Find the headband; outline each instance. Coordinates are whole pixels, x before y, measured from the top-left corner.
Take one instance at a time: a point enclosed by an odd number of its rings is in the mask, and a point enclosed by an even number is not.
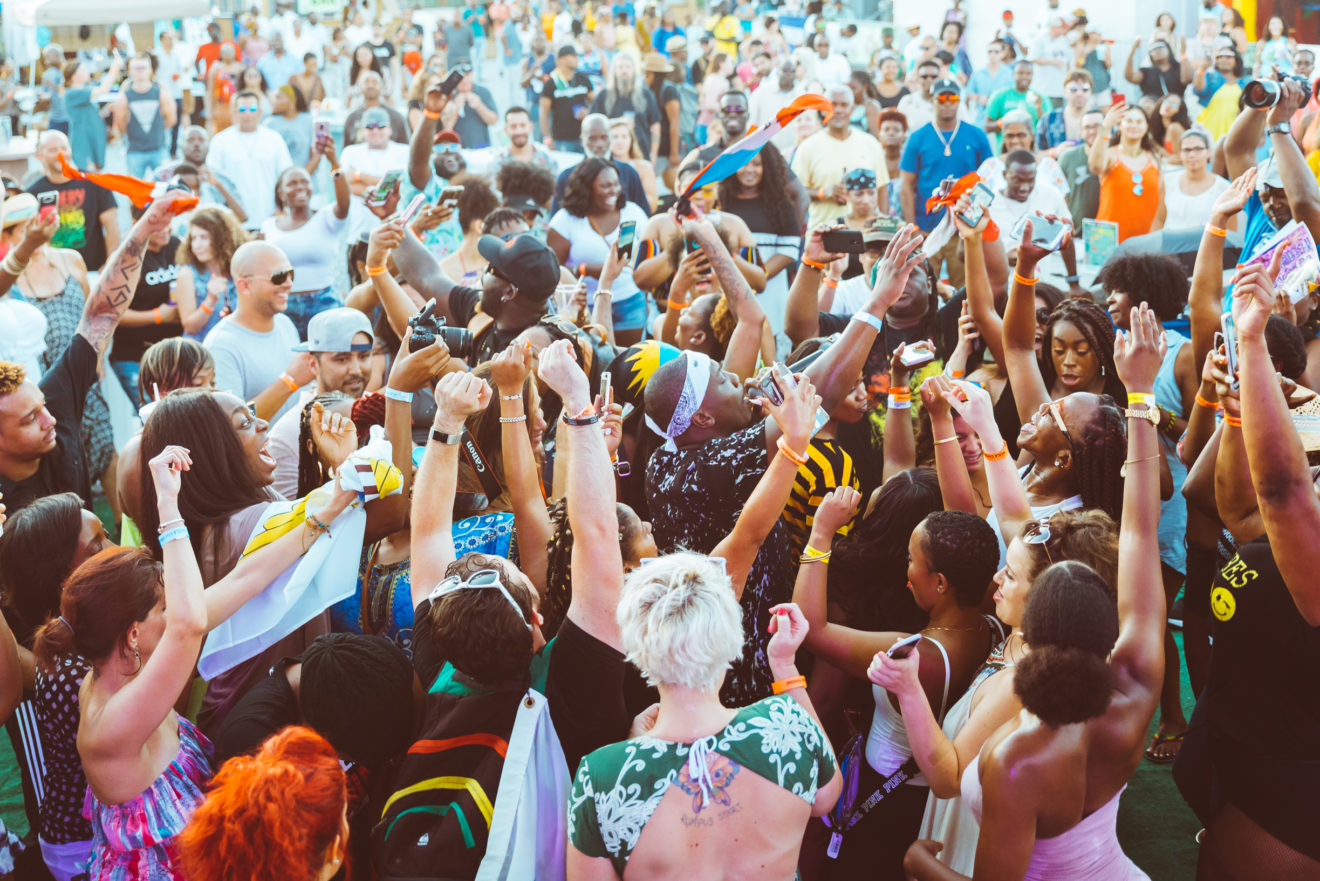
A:
[[[711,374],[711,359],[705,354],[692,351],[684,351],[680,354],[685,360],[686,370],[682,392],[676,404],[667,428],[662,430],[658,424],[647,414],[645,423],[658,435],[666,439],[664,448],[672,452],[677,452],[675,439],[685,433],[690,426],[692,418],[701,405],[709,385]]]

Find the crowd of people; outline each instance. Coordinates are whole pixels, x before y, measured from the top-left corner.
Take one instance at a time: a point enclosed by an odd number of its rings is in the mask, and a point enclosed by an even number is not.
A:
[[[1275,15],[1252,44],[1240,14],[1211,0],[1181,26],[1165,11],[1114,70],[1113,41],[1051,0],[1031,34],[1006,11],[987,46],[965,40],[973,10],[954,0],[936,32],[886,27],[873,55],[837,3],[809,2],[802,27],[780,27],[790,9],[722,0],[699,12],[649,5],[471,0],[437,18],[352,3],[335,22],[279,4],[210,27],[199,47],[164,29],[155,48],[105,63],[51,46],[38,64],[51,109],[28,180],[6,180],[0,224],[0,704],[18,754],[31,835],[1,833],[0,876],[72,879],[569,878],[1140,879],[1115,827],[1120,801],[1139,763],[1167,764],[1201,829],[1196,878],[1320,878],[1320,700],[1303,683],[1320,672],[1320,479],[1320,251],[1320,144],[1313,56]],[[721,180],[705,168],[803,94],[820,97]],[[135,209],[68,165],[155,180],[151,202]],[[1113,229],[1118,248],[1097,259],[1091,227]],[[1183,663],[1197,709],[1183,713]],[[112,415],[121,389],[134,416]]]

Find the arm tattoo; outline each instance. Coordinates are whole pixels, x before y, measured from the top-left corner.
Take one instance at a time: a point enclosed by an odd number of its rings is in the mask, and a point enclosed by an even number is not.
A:
[[[711,267],[719,281],[732,311],[741,303],[751,299],[752,295],[750,288],[729,252],[717,234],[712,249],[714,256],[710,258]]]
[[[145,239],[139,239],[131,234],[111,258],[86,303],[77,332],[84,336],[98,353],[103,352],[120,320],[129,307],[141,273]]]

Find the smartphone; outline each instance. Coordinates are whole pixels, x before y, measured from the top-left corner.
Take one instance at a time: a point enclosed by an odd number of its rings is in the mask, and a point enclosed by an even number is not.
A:
[[[1122,106],[1126,104],[1126,98],[1124,94],[1116,90],[1112,93],[1112,106]]]
[[[907,657],[915,650],[923,638],[920,633],[916,633],[902,639],[895,643],[886,653],[888,657],[895,659],[902,659]]]
[[[375,204],[379,204],[386,201],[403,176],[403,170],[393,170],[385,173],[377,184],[374,189],[368,192],[366,201]]]
[[[471,69],[468,65],[460,64],[453,69],[442,83],[438,87],[441,92],[447,96],[451,96],[461,81]]]
[[[599,386],[601,392],[604,408],[608,408],[613,404],[614,396],[611,381],[611,372],[605,371],[600,374]]]
[[[404,225],[410,223],[424,203],[424,194],[418,193],[413,198],[401,214],[400,219]]]
[[[967,194],[972,203],[972,207],[967,214],[958,216],[967,226],[974,227],[980,223],[985,211],[993,201],[994,195],[993,191],[982,182],[978,182]]]
[[[697,252],[702,250],[701,246],[695,239],[689,238],[685,238],[685,248],[688,253]],[[700,278],[709,278],[713,271],[711,268],[700,272]]]
[[[932,362],[935,358],[935,352],[927,341],[919,341],[905,347],[899,361],[908,368],[917,368]]]
[[[1238,366],[1238,356],[1236,346],[1236,332],[1235,321],[1231,312],[1225,312],[1221,317],[1222,333],[1227,362],[1227,370],[1230,382],[1230,387],[1235,391],[1239,389]]]
[[[822,232],[822,245],[826,251],[837,253],[862,253],[864,246],[863,234],[860,230],[844,229],[830,229]]]
[[[1063,243],[1064,239],[1070,230],[1070,225],[1060,220],[1050,220],[1035,212],[1023,215],[1015,224],[1009,235],[1015,240],[1020,240],[1028,220],[1032,225],[1032,243],[1049,251],[1056,251]]]
[[[617,242],[617,252],[620,263],[627,266],[632,258],[635,235],[636,221],[627,221],[620,224]]]
[[[37,199],[38,205],[44,207],[48,206],[53,207],[57,205],[59,193],[56,191],[48,191],[38,194]]]
[[[463,185],[446,187],[442,189],[439,199],[439,205],[451,208],[456,207],[463,192]]]
[[[317,141],[331,140],[332,136],[329,121],[317,121],[314,125],[314,136]]]

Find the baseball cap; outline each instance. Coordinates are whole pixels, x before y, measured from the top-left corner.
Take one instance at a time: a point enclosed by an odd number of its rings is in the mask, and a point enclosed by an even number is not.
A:
[[[307,341],[291,347],[294,352],[335,353],[371,350],[374,336],[371,324],[366,315],[359,310],[347,307],[336,307],[318,313],[311,318],[308,325]],[[354,343],[353,338],[360,333],[366,334],[370,340],[365,343]]]
[[[438,151],[457,150],[461,147],[461,140],[458,134],[451,130],[443,130],[436,133],[434,140],[434,149]]]
[[[520,293],[531,299],[545,302],[553,293],[560,279],[559,261],[548,245],[531,235],[523,234],[507,242],[495,236],[483,235],[478,242],[478,252],[499,275],[516,286]]]
[[[503,206],[520,212],[535,211],[541,214],[545,213],[544,208],[540,205],[531,197],[525,194],[523,195],[514,195],[506,198]]]
[[[372,107],[365,110],[361,118],[361,127],[366,128],[375,126],[380,127],[390,127],[390,118],[386,110],[382,107]]]
[[[932,96],[937,96],[943,94],[961,95],[961,88],[957,81],[947,77],[937,80],[933,85],[931,91]]]
[[[1276,189],[1284,188],[1277,162],[1274,156],[1270,155],[1258,165],[1258,173],[1257,188],[1266,186]]]

